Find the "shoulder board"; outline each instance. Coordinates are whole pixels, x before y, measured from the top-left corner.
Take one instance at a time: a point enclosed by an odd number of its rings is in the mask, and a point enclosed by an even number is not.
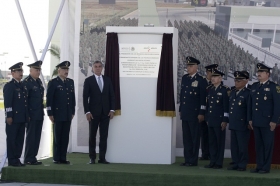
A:
[[[275,84],[277,83],[274,82],[269,80],[270,83]]]
[[[247,87],[246,86],[244,90],[246,90],[250,91],[251,89]]]
[[[229,89],[229,87],[225,85],[221,85],[224,87]]]

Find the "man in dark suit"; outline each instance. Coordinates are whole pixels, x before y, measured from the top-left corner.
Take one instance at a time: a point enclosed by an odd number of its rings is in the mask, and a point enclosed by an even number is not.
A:
[[[208,127],[206,121],[202,121],[201,124],[201,132],[200,136],[201,140],[201,146],[202,156],[198,159],[201,160],[209,160],[210,155],[209,150],[209,142],[208,131]],[[218,66],[218,64],[210,64],[212,65],[205,66],[206,72],[206,80],[208,85],[207,92],[209,91],[211,86],[212,86],[211,79],[212,74],[212,70],[217,68]]]
[[[210,164],[205,166],[205,168],[211,168],[218,169],[222,168],[223,164],[224,153],[225,143],[225,131],[228,121],[228,102],[229,96],[228,96],[230,89],[227,87],[221,84],[222,80],[223,73],[216,69],[214,69],[212,75],[211,81],[213,85],[208,93],[207,100],[207,108],[206,121],[208,125],[209,137]]]
[[[48,115],[50,119],[54,125],[54,129],[53,160],[54,164],[70,164],[70,161],[66,160],[67,149],[69,141],[69,134],[72,120],[75,114],[75,107],[76,103],[75,98],[75,94],[74,81],[68,77],[67,79],[70,62],[68,61],[64,61],[57,65],[58,71],[58,77],[55,78],[49,81],[47,91],[47,109]]]
[[[248,119],[250,127],[252,128],[254,132],[256,152],[256,161],[257,165],[256,169],[251,170],[251,173],[260,173],[262,174],[270,172],[270,168],[272,159],[274,143],[274,133],[276,125],[280,116],[280,86],[269,80],[271,68],[261,63],[257,63],[257,70],[258,68],[257,74],[259,82],[256,82],[252,85],[250,94],[251,96],[249,100]]]
[[[39,161],[38,162],[36,158],[39,148],[42,128],[44,115],[44,109],[43,111],[44,105],[43,106],[44,88],[41,79],[39,78],[41,70],[42,61],[38,61],[36,62],[28,65],[26,65],[30,67],[30,75],[26,78],[25,78],[23,82],[27,90],[28,94],[28,98],[29,114],[30,120],[26,125],[26,137],[25,154],[24,163],[30,165],[39,165],[43,163]]]
[[[201,62],[192,57],[188,56],[186,59],[187,65],[187,70],[188,74],[182,77],[180,99],[180,105],[179,109],[180,115],[182,122],[183,140],[184,148],[184,156],[185,162],[180,164],[180,166],[197,166],[200,140],[200,124],[204,121],[204,117],[206,106],[206,91],[207,83],[206,79],[201,76],[197,73],[198,66]]]
[[[6,138],[7,144],[7,149],[8,165],[17,167],[24,166],[19,159],[21,155],[23,147],[25,130],[25,124],[29,119],[28,113],[27,94],[26,88],[24,86],[21,81],[23,75],[22,62],[20,62],[8,68],[11,72],[13,78],[10,82],[6,83],[3,89],[4,102],[5,112],[6,131],[7,139]]]
[[[96,134],[99,126],[100,133],[99,154],[99,158],[98,163],[109,164],[105,157],[107,148],[107,141],[110,118],[111,119],[114,117],[115,99],[112,82],[111,82],[110,78],[102,75],[101,74],[103,68],[103,64],[99,61],[95,61],[92,66],[93,73],[95,74],[85,79],[83,93],[83,100],[84,110],[86,117],[89,122],[89,154],[90,160],[89,164],[95,164],[96,154]]]
[[[246,86],[247,82],[249,78],[249,75],[239,71],[234,72],[235,82],[235,88],[231,92],[229,100],[229,130],[231,130],[231,153],[232,159],[234,163],[228,170],[232,170],[245,171],[248,161],[248,146],[250,135],[250,131],[248,128],[247,114],[249,97],[250,97],[250,90]]]

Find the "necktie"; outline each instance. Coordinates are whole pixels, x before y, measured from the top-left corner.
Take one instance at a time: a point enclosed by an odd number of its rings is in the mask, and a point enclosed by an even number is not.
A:
[[[101,93],[102,91],[102,86],[101,77],[99,75],[98,80],[98,85],[100,89]]]

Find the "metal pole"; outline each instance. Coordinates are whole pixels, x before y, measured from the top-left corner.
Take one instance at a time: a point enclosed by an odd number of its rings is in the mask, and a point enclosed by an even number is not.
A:
[[[275,39],[277,26],[275,23],[273,38],[273,41],[271,42],[275,43]]]
[[[61,0],[61,3],[59,8],[55,19],[50,32],[45,46],[42,52],[42,56],[41,56],[40,60],[43,61],[45,57],[47,51],[51,40],[56,27],[61,13],[65,2],[65,0]]]

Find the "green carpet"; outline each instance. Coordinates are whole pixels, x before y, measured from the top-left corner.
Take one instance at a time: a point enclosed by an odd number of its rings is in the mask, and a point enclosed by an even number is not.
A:
[[[195,167],[182,167],[178,165],[183,162],[183,158],[177,158],[175,164],[169,165],[154,165],[132,164],[111,164],[107,165],[101,164],[88,165],[87,162],[89,161],[88,154],[73,153],[68,155],[68,160],[71,161],[71,165],[61,165],[53,164],[51,158],[49,159],[43,160],[43,165],[37,166],[27,166],[18,168],[12,167],[5,167],[2,171],[2,181],[6,181],[32,183],[44,183],[67,184],[96,185],[94,186],[177,186],[181,185],[202,186],[271,186],[280,186],[280,170],[273,170],[268,174],[255,174],[249,173],[249,169],[245,172],[231,171],[225,170],[231,159],[225,159],[224,164],[224,168],[219,170],[209,169],[202,168],[210,162],[208,161],[199,161],[199,166]]]

